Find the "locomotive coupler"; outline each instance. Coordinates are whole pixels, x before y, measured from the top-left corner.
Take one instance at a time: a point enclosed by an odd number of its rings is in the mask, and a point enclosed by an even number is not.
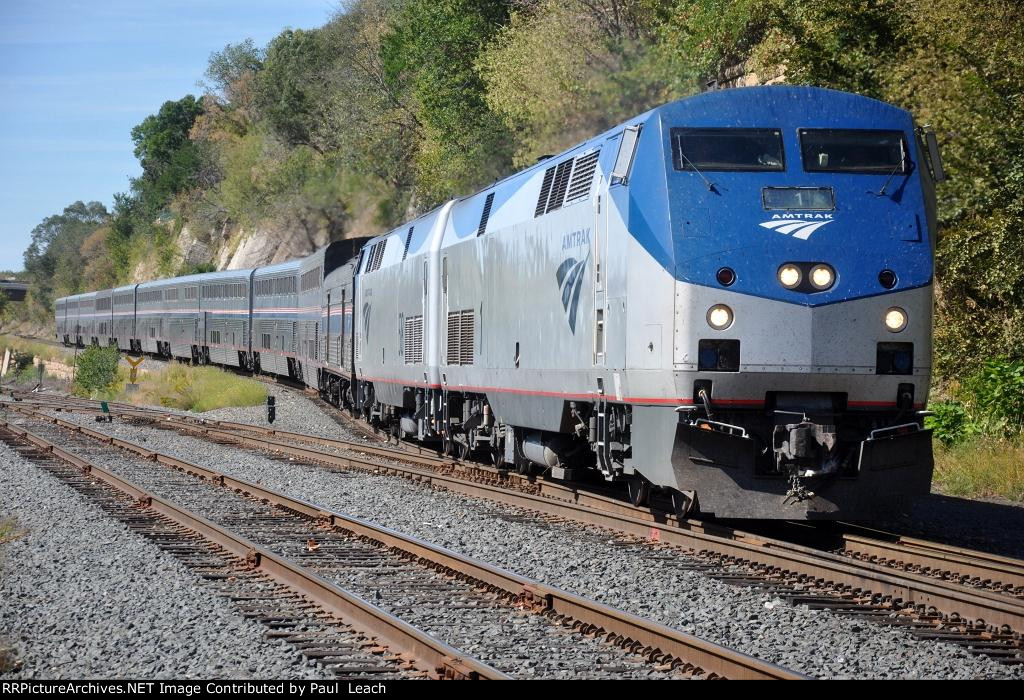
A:
[[[816,496],[814,492],[809,490],[801,483],[800,476],[793,473],[790,477],[790,487],[787,492],[784,499],[784,504],[797,503],[810,499]]]
[[[776,425],[773,434],[773,446],[778,470],[782,473],[789,473],[795,477],[810,477],[826,475],[835,472],[840,465],[833,453],[836,442],[836,430],[834,425],[817,424],[804,417],[800,423]]]

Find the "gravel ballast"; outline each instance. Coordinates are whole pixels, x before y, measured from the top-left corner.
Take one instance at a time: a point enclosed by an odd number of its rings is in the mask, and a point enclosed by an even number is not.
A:
[[[643,658],[595,638],[577,634],[543,616],[532,614],[511,601],[499,601],[496,596],[391,552],[387,546],[371,545],[342,535],[322,532],[314,523],[273,508],[257,500],[241,498],[235,493],[143,459],[111,449],[85,436],[72,436],[66,448],[161,498],[167,499],[303,566],[469,655],[517,678],[673,679],[684,674],[646,662]],[[26,421],[25,425],[34,432],[56,442],[69,434],[51,424]],[[309,550],[310,538],[318,545]]]
[[[225,600],[204,589],[200,579],[154,545],[111,518],[54,477],[23,459],[6,445],[0,443],[0,467],[3,471],[3,487],[0,491],[0,518],[13,518],[23,535],[0,548],[0,633],[13,648],[22,667],[4,678],[43,679],[120,678],[268,678],[313,679],[334,677],[309,665],[285,643],[264,641],[266,628],[237,614]]]
[[[832,678],[1024,678],[1024,668],[1003,666],[987,658],[976,657],[955,646],[919,640],[900,630],[787,604],[758,589],[729,586],[693,569],[693,562],[674,552],[660,551],[649,545],[625,543],[617,538],[576,525],[542,523],[511,508],[422,487],[396,477],[376,476],[357,472],[338,474],[319,467],[285,463],[248,452],[152,428],[122,424],[96,425],[85,415],[75,419],[108,433],[244,479],[257,482],[299,498],[399,530],[499,566],[785,666],[814,676]],[[304,412],[306,431],[328,419],[313,402],[298,395],[289,412]],[[213,418],[263,424],[246,410],[221,409]],[[336,425],[332,436],[353,439]]]

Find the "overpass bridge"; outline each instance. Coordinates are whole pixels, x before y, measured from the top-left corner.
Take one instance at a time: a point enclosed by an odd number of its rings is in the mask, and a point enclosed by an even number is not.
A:
[[[28,287],[26,283],[10,280],[0,280],[0,293],[2,293],[11,301],[24,301]]]

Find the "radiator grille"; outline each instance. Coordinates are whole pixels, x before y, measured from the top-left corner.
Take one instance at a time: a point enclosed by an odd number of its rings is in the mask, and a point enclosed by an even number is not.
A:
[[[470,309],[461,311],[449,312],[448,316],[447,337],[447,349],[446,356],[448,365],[472,365],[474,360],[474,348],[475,326],[474,310]]]
[[[406,318],[404,324],[404,355],[406,364],[421,364],[423,361],[423,316],[419,315]]]
[[[551,167],[546,170],[544,175],[540,193],[535,211],[535,217],[539,216],[545,213],[548,199],[555,171],[555,167]]]
[[[577,158],[566,196],[566,203],[584,198],[589,195],[593,181],[599,155],[599,150]]]
[[[384,239],[372,245],[369,255],[369,260],[366,272],[371,272],[376,270],[380,267],[385,249],[389,239]]]
[[[550,212],[559,209],[563,204],[568,185],[574,159],[570,158],[557,166],[547,207],[545,212]]]

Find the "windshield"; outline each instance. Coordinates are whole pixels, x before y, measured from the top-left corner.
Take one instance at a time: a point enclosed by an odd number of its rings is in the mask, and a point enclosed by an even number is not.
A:
[[[906,147],[902,132],[895,131],[810,129],[799,129],[804,170],[810,172],[902,173],[907,172],[909,164],[906,158]]]
[[[672,128],[671,132],[674,166],[676,170],[738,171],[783,171],[785,167],[781,131],[777,129],[685,128]]]

